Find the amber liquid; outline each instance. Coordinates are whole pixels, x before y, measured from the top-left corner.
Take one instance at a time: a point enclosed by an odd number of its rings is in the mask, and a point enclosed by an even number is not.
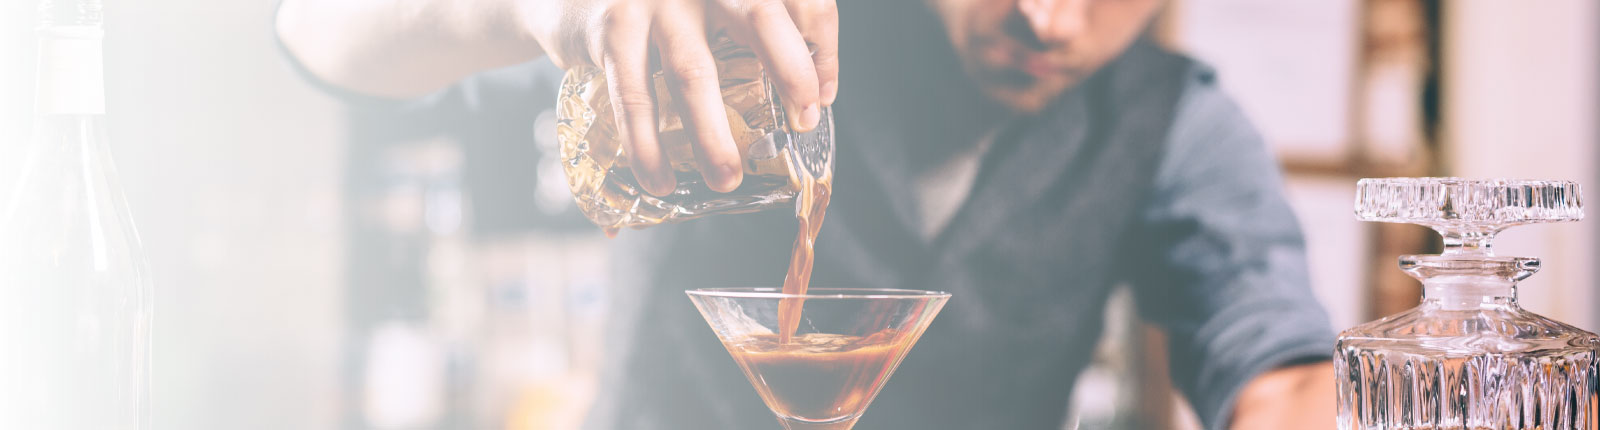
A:
[[[784,282],[782,292],[786,294],[797,295],[805,294],[809,286],[814,260],[814,245],[829,203],[831,192],[831,181],[827,178],[819,179],[810,177],[802,173],[800,177],[800,191],[795,200],[797,221],[799,226],[796,239],[792,249],[791,260]],[[779,320],[778,343],[790,343],[801,319],[801,310],[803,306],[803,298],[784,298],[779,303]]]
[[[776,335],[766,334],[735,340],[727,346],[734,359],[739,363],[765,402],[779,415],[811,421],[828,421],[848,418],[864,410],[909,346],[907,337],[894,330],[886,330],[866,337],[811,333],[795,336],[787,341],[778,340]]]
[[[824,121],[816,129],[802,133],[790,131],[784,124],[780,101],[763,72],[760,59],[748,49],[739,46],[722,36],[712,44],[727,122],[741,159],[744,181],[738,189],[725,193],[713,192],[703,183],[693,144],[693,135],[684,123],[663,73],[654,75],[659,143],[677,183],[674,191],[662,197],[643,192],[633,175],[630,158],[617,129],[604,74],[595,67],[579,66],[567,71],[558,100],[556,134],[568,183],[579,209],[593,222],[613,235],[623,227],[641,228],[718,214],[748,213],[779,207],[796,198],[801,185],[796,171],[831,175],[832,132],[830,111],[824,109]]]
[[[762,166],[763,170],[747,169],[739,187],[725,194],[717,193],[704,184],[700,173],[695,171],[678,171],[674,173],[677,181],[676,190],[667,196],[651,196],[649,201],[664,207],[685,207],[697,210],[704,209],[706,196],[717,195],[756,196],[766,196],[790,186],[792,181],[787,173],[773,173],[770,166]],[[647,203],[636,205],[630,202],[643,195],[644,191],[639,188],[631,167],[619,165],[608,170],[608,178],[597,195],[618,206],[634,208],[635,215],[647,219],[655,212],[669,212],[652,206]],[[608,237],[615,238],[621,229],[619,225],[601,227]],[[755,198],[725,198],[721,202],[741,203]],[[752,161],[745,164],[752,166],[759,164]],[[729,210],[723,213],[736,213],[741,212]]]

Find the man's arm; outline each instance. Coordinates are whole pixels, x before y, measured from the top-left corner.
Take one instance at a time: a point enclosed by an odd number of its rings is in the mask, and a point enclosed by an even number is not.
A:
[[[1231,428],[1239,430],[1272,430],[1290,428],[1315,429],[1319,428],[1330,429],[1335,427],[1336,404],[1335,371],[1330,361],[1285,367],[1265,373],[1251,380],[1240,393],[1235,409]]]
[[[1333,334],[1326,316],[1309,288],[1303,236],[1284,195],[1276,162],[1238,108],[1212,83],[1209,71],[1196,70],[1179,106],[1152,192],[1144,208],[1128,261],[1140,261],[1130,272],[1141,314],[1168,331],[1173,381],[1191,401],[1208,429],[1227,428],[1335,428],[1333,374],[1328,361],[1332,354]]]
[[[284,0],[277,18],[277,29],[286,47],[310,73],[330,84],[361,93],[392,98],[409,98],[430,93],[478,71],[520,63],[545,54],[560,68],[591,64],[604,71],[605,87],[619,135],[641,187],[658,197],[671,192],[677,184],[666,151],[659,145],[655,73],[659,69],[692,137],[695,160],[709,188],[721,192],[733,191],[742,180],[741,156],[730,132],[710,40],[724,31],[735,42],[752,48],[764,65],[767,76],[782,96],[792,130],[809,131],[820,123],[822,110],[837,94],[837,10],[832,0],[487,0],[466,2],[451,0]]]
[[[516,0],[490,0],[467,2],[448,0],[282,0],[275,23],[278,34],[285,46],[312,74],[330,84],[361,93],[388,98],[407,99],[429,94],[474,73],[493,68],[525,62],[544,54],[525,22],[532,22]]]

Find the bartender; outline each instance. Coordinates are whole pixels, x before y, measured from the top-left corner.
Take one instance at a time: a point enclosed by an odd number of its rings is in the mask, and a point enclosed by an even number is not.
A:
[[[650,73],[663,70],[693,136],[698,162],[711,189],[729,191],[741,182],[739,158],[724,116],[708,40],[722,30],[758,52],[799,130],[814,128],[829,105],[838,120],[835,195],[817,244],[814,285],[949,291],[954,296],[862,418],[861,429],[1058,429],[1065,419],[1073,388],[1099,340],[1106,299],[1115,285],[1131,285],[1140,315],[1167,332],[1172,377],[1208,429],[1333,428],[1332,330],[1308,286],[1303,237],[1283,195],[1280,173],[1261,138],[1216,82],[1215,72],[1191,59],[1162,49],[1143,37],[1161,0],[656,0],[283,1],[276,25],[287,51],[318,84],[359,103],[389,103],[450,118],[492,117],[474,133],[523,146],[534,115],[494,100],[552,99],[558,69],[593,64],[606,72],[622,138],[643,188],[659,196],[675,186],[656,132]],[[769,210],[626,232],[616,241],[618,272],[602,390],[586,428],[610,430],[769,428],[773,418],[681,292],[691,288],[775,285],[781,281],[795,227],[790,213]]]

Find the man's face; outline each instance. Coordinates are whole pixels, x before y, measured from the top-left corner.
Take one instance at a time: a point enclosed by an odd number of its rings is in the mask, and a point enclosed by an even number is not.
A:
[[[990,97],[1018,112],[1032,113],[1040,111],[1064,91],[1080,82],[1123,51],[1139,34],[1158,8],[1161,0],[927,0],[943,20],[956,50],[969,74]]]

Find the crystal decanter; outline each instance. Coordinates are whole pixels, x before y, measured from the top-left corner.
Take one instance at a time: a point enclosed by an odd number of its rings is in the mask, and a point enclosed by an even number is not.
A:
[[[1335,353],[1339,429],[1596,429],[1596,356],[1600,341],[1596,335],[1522,309],[1516,300],[1516,284],[1539,269],[1538,258],[1496,256],[1489,247],[1495,234],[1508,227],[1532,223],[1581,220],[1582,214],[1578,184],[1564,181],[1474,180],[1451,178],[1391,178],[1360,180],[1354,209],[1360,220],[1426,225],[1443,235],[1446,250],[1440,255],[1410,255],[1399,258],[1402,270],[1423,282],[1423,301],[1415,308],[1346,330],[1338,336]]]
[[[782,99],[754,51],[719,33],[711,45],[730,130],[743,162],[743,179],[738,189],[725,193],[714,192],[701,182],[701,169],[693,152],[691,135],[671,95],[665,75],[659,72],[653,76],[658,108],[659,141],[677,180],[675,190],[665,196],[645,194],[632,173],[630,158],[618,132],[604,72],[592,66],[578,66],[568,71],[561,85],[557,113],[557,136],[570,188],[582,213],[611,234],[624,227],[641,228],[718,214],[744,213],[794,206],[798,212],[808,209],[803,195],[824,192],[830,187],[833,169],[834,141],[831,109],[823,108],[819,125],[807,132],[791,130]]]

